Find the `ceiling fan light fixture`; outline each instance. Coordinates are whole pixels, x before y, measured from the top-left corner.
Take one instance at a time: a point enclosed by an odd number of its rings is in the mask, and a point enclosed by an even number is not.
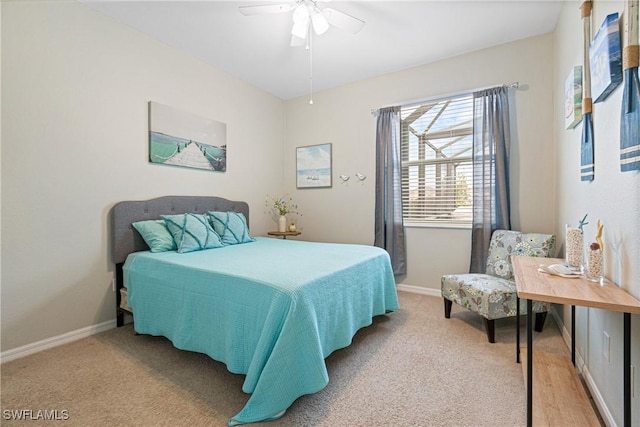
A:
[[[295,8],[294,12],[292,17],[294,24],[306,23],[308,21],[310,14],[308,8],[303,4],[301,4]]]
[[[245,6],[240,8],[240,12],[244,15],[250,15],[270,13],[281,13],[293,10],[292,18],[293,24],[291,31],[291,40],[290,44],[292,47],[305,46],[309,53],[309,105],[313,104],[313,78],[312,27],[316,35],[321,35],[328,31],[330,27],[336,27],[354,34],[362,29],[365,22],[348,14],[329,8],[320,9],[316,4],[316,0],[295,0],[295,4]]]
[[[305,45],[306,39],[304,38],[297,37],[296,35],[292,34],[290,45],[292,47],[297,47]]]
[[[297,22],[293,25],[291,33],[294,37],[302,39],[305,40],[307,35],[309,22],[308,20],[304,22]]]
[[[321,35],[325,33],[329,28],[329,24],[326,18],[322,14],[321,12],[316,12],[311,17],[312,25],[314,30],[317,35]]]

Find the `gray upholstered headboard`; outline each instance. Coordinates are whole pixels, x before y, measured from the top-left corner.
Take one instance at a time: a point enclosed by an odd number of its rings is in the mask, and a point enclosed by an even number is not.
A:
[[[232,211],[243,213],[249,224],[249,207],[246,202],[234,201],[218,197],[196,196],[166,196],[144,201],[125,201],[115,204],[112,209],[112,260],[116,265],[125,261],[128,254],[138,251],[148,250],[148,247],[137,231],[132,226],[133,222],[145,220],[160,219],[161,215],[170,214],[193,213],[205,213],[209,211]]]

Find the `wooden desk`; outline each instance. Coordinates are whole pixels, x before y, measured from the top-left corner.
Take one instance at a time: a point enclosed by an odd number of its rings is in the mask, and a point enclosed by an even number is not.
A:
[[[623,377],[624,399],[624,427],[631,427],[631,359],[630,355],[631,339],[631,313],[640,315],[640,301],[632,296],[621,288],[607,281],[602,285],[588,281],[585,277],[575,278],[565,278],[538,272],[538,266],[543,263],[548,264],[564,263],[563,259],[544,258],[520,256],[514,256],[512,261],[517,290],[517,298],[527,298],[527,426],[532,426],[533,409],[532,405],[533,397],[533,363],[534,357],[532,335],[533,324],[532,305],[533,300],[562,304],[571,305],[572,345],[572,361],[575,366],[575,305],[610,310],[624,313],[623,333],[624,347]],[[518,325],[517,342],[518,362],[520,353],[519,320],[519,313],[517,313]],[[562,405],[556,405],[556,409],[562,411]],[[550,409],[544,408],[545,412]]]

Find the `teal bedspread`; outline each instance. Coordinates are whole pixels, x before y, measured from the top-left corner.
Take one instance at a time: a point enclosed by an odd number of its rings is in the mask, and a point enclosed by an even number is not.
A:
[[[124,282],[128,290],[128,301],[134,313],[135,332],[168,337],[177,348],[204,353],[225,364],[230,372],[246,375],[242,391],[252,394],[243,409],[228,421],[230,426],[279,418],[298,397],[324,389],[329,380],[324,359],[335,350],[348,346],[359,329],[371,324],[374,316],[399,309],[396,288],[388,254],[383,250],[372,246],[305,242],[257,237],[255,242],[182,254],[173,251],[160,253],[139,252],[129,255],[124,266]]]

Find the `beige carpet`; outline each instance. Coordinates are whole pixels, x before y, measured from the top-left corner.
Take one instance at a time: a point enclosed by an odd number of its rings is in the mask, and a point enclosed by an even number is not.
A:
[[[481,318],[454,304],[451,319],[444,319],[442,299],[399,291],[401,310],[375,319],[373,325],[358,332],[351,346],[333,353],[327,360],[330,382],[323,391],[297,399],[281,420],[254,425],[282,426],[524,426],[526,419],[526,399],[521,366],[515,363],[515,319],[503,319],[496,323],[496,344],[488,344]],[[136,336],[130,325],[1,365],[1,425],[128,426],[224,426],[229,418],[239,411],[249,397],[241,391],[243,376],[229,373],[224,365],[204,355],[175,349],[168,340],[160,337]],[[569,355],[552,316],[548,316],[544,331],[535,335],[535,348]],[[34,418],[41,411],[57,411],[64,421],[9,421],[8,411],[31,410]]]

